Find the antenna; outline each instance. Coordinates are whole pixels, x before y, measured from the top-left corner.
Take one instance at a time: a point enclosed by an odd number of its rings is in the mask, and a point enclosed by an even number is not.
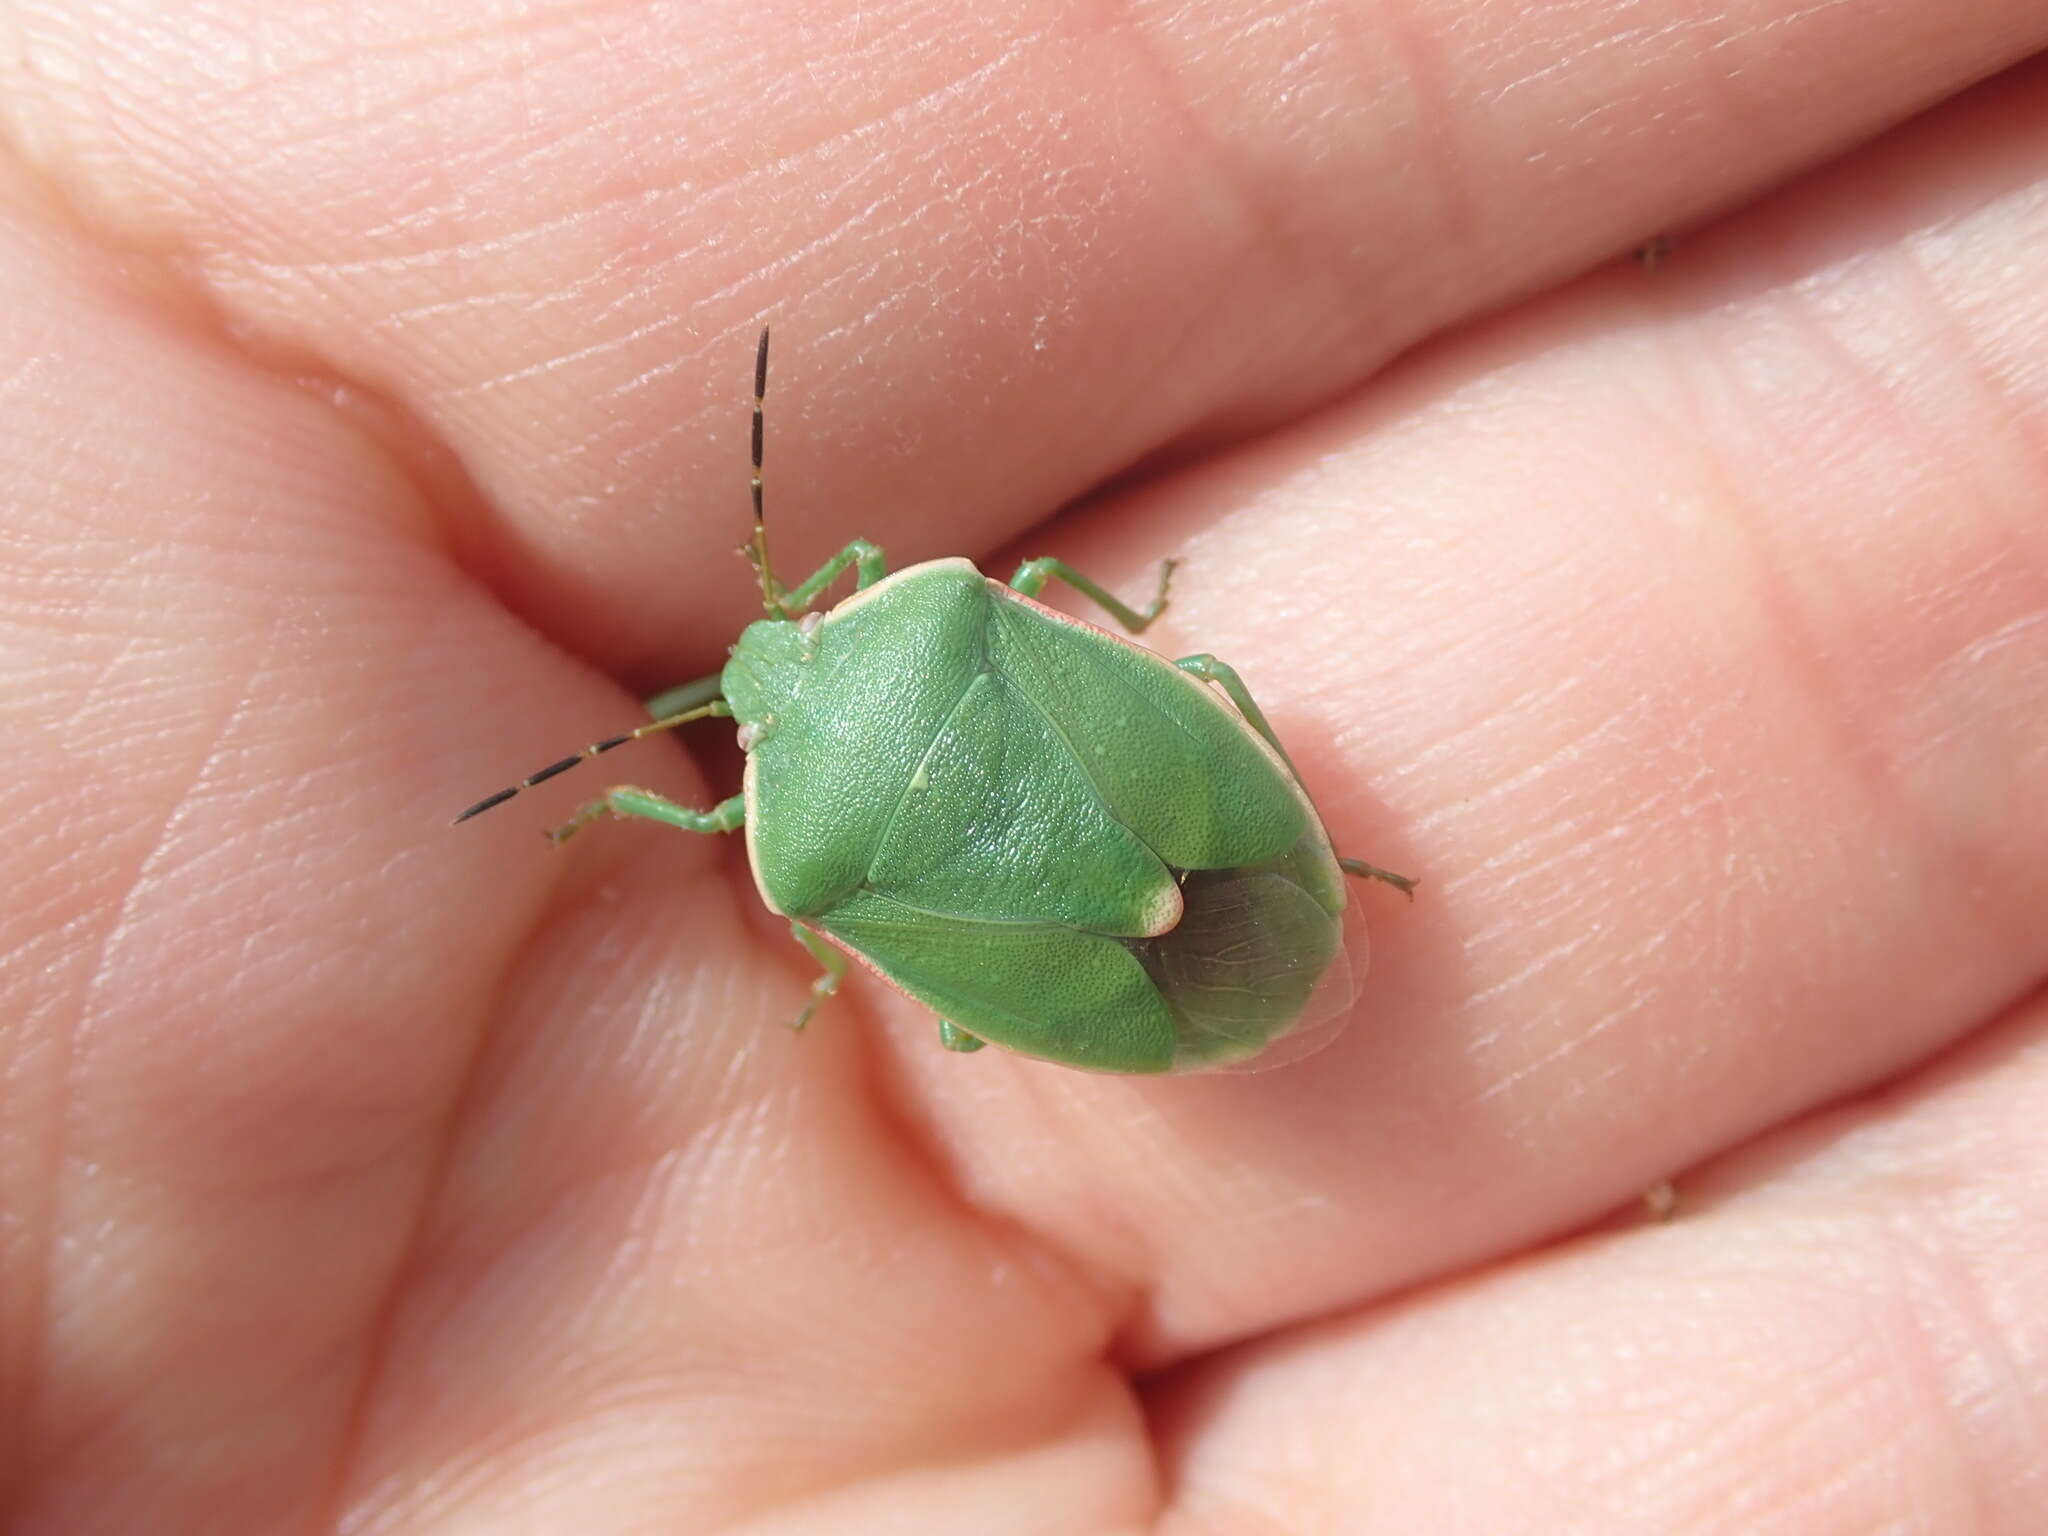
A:
[[[595,742],[468,807],[454,819],[454,824],[462,823],[593,758],[631,742],[703,718],[732,716],[724,699],[716,699],[643,724],[628,732]],[[772,617],[788,618],[781,601],[781,589],[768,568],[762,505],[763,499],[762,463],[764,440],[764,403],[770,330],[762,327],[755,364],[751,451],[753,469],[751,482],[754,528],[750,557],[759,574],[765,606]],[[674,690],[663,698],[695,690]],[[715,677],[700,682],[717,682]]]
[[[698,719],[713,717],[730,717],[730,707],[722,699],[638,726],[631,731],[596,742],[531,774],[516,784],[503,789],[470,806],[453,819],[452,824],[459,824],[499,805],[521,793],[573,768],[585,761],[652,734],[675,728]]]
[[[749,558],[756,569],[766,610],[772,618],[785,619],[789,616],[782,602],[782,589],[772,574],[768,558],[763,511],[763,487],[764,411],[770,330],[765,324],[760,335],[755,366],[751,445],[752,466],[751,491],[754,524]]]

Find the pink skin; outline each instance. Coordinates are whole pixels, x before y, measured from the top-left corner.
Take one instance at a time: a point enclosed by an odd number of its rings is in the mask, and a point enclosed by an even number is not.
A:
[[[0,1495],[12,1533],[488,1530],[1011,1533],[2036,1532],[2048,1418],[2048,302],[2048,15],[2035,0],[1348,6],[982,7],[868,0],[542,8],[94,0],[7,10],[0,616],[9,836],[0,845]],[[797,572],[860,532],[897,559],[1054,553],[1132,593],[1165,553],[1186,558],[1155,647],[1236,664],[1290,744],[1340,847],[1425,878],[1414,905],[1372,889],[1376,968],[1346,1037],[1307,1065],[1261,1076],[1134,1084],[936,1047],[930,1018],[861,977],[796,1037],[808,961],[756,904],[733,841],[606,826],[552,857],[534,834],[606,782],[593,768],[451,832],[464,802],[634,718],[630,693],[707,670],[759,603],[744,565],[746,377],[759,321],[777,325],[767,486],[778,564]],[[732,787],[647,744],[616,772],[701,806]],[[1632,1202],[1670,1174],[1676,1219],[1646,1226]],[[1032,521],[1115,476],[1120,490],[1040,532]],[[1624,253],[1676,228],[1654,274]]]

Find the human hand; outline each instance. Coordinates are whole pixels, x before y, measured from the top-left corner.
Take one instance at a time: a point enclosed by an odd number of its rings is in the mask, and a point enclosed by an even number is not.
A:
[[[2031,1531],[2041,1500],[2032,1423],[2044,1398],[2048,692],[2040,448],[2048,422],[2048,83],[2039,6],[1257,8],[1097,12],[940,7],[262,8],[114,0],[8,17],[8,536],[0,554],[12,826],[3,854],[8,1502],[16,1531],[442,1530],[1079,1533]],[[634,694],[713,668],[755,602],[743,562],[748,368],[760,321],[776,323],[767,502],[781,562],[799,571],[859,533],[908,560],[968,552],[1000,572],[1047,509],[1123,478],[1028,543],[1132,590],[1162,554],[1185,559],[1156,647],[1231,660],[1275,719],[1343,849],[1424,877],[1414,906],[1368,888],[1375,965],[1349,1032],[1313,1061],[1269,1074],[1135,1082],[937,1048],[930,1016],[861,981],[792,1035],[810,964],[759,911],[734,843],[605,825],[555,857],[539,843],[604,769],[448,831],[464,801],[634,719]],[[619,773],[701,806],[731,791],[731,761],[648,745]],[[1639,1224],[1631,1198],[1670,1174],[1680,1219]],[[1695,220],[1655,273],[1619,253]]]

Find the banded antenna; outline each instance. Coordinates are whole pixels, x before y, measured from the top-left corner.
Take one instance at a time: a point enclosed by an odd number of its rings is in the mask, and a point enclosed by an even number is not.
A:
[[[768,556],[763,509],[763,491],[764,411],[770,331],[765,324],[760,334],[755,369],[751,443],[752,473],[750,482],[753,514],[753,533],[749,557],[757,572],[766,611],[771,618],[786,619],[790,616],[782,601],[783,590],[772,574]]]
[[[646,723],[632,730],[588,745],[466,808],[452,822],[457,825],[508,801],[519,794],[572,769],[583,762],[631,742],[703,718],[730,717],[731,711],[722,698],[699,705],[694,702],[680,711]],[[750,557],[759,574],[765,604],[771,617],[786,618],[779,587],[768,570],[763,512],[763,487],[764,409],[770,329],[764,326],[760,335],[755,366],[751,440],[751,494],[754,528]]]

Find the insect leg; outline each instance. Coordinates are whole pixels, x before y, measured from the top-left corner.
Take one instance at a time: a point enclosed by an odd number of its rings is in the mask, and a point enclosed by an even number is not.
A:
[[[590,822],[607,816],[647,818],[696,833],[729,833],[745,825],[744,796],[734,796],[706,812],[682,806],[648,790],[622,784],[608,789],[603,797],[582,807],[572,819],[547,835],[554,843],[561,844]]]
[[[1130,607],[1098,584],[1058,559],[1043,557],[1023,562],[1009,583],[1012,589],[1028,597],[1038,597],[1049,579],[1057,578],[1081,592],[1107,611],[1132,633],[1142,633],[1165,609],[1171,575],[1178,562],[1169,558],[1161,563],[1157,590],[1149,607],[1141,612]]]
[[[830,583],[851,566],[856,570],[856,590],[865,589],[881,579],[887,571],[884,550],[866,539],[856,539],[829,560],[801,584],[784,592],[780,600],[785,615],[794,615],[808,609]]]
[[[803,1029],[817,1007],[835,993],[847,969],[847,960],[843,955],[800,922],[792,922],[791,934],[819,964],[823,972],[811,985],[811,999],[792,1022],[791,1027],[797,1030]]]
[[[715,673],[667,690],[646,700],[643,706],[651,718],[659,719],[680,715],[700,707],[720,697],[723,674]]]
[[[939,1023],[940,1043],[944,1049],[961,1053],[969,1053],[983,1049],[986,1042],[962,1029],[949,1021],[941,1019]]]
[[[1235,670],[1211,655],[1201,654],[1180,659],[1174,665],[1195,677],[1221,686],[1248,723],[1270,744],[1293,772],[1293,766],[1275,733]],[[1357,859],[1338,857],[1338,863],[1348,873],[1358,877],[1376,879],[1394,886],[1412,899],[1416,880]]]
[[[1293,766],[1277,736],[1235,670],[1212,655],[1204,653],[1178,659],[1173,665],[1203,681],[1220,685],[1243,717],[1279,754],[1291,771]]]
[[[1401,890],[1412,902],[1414,889],[1419,882],[1416,877],[1407,877],[1357,859],[1339,856],[1337,862],[1346,873],[1363,878],[1375,879]]]

